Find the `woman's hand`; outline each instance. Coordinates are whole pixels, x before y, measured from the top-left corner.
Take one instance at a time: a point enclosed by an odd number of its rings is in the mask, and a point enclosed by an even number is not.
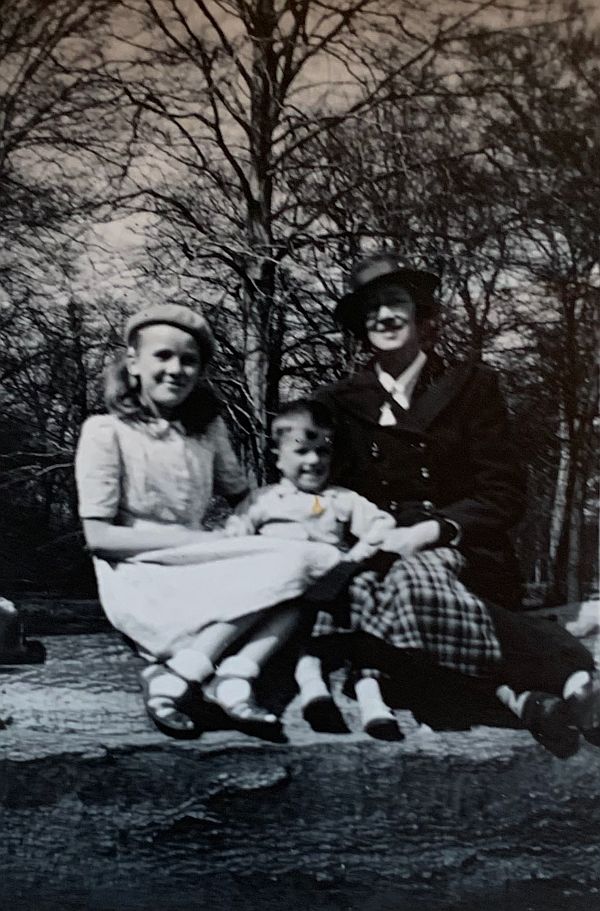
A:
[[[381,546],[381,550],[397,554],[401,556],[410,556],[436,543],[440,533],[440,524],[435,520],[428,520],[408,527],[399,527],[392,530],[387,533]]]

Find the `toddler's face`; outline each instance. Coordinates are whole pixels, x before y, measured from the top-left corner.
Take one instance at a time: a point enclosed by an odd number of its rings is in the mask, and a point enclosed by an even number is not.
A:
[[[332,454],[331,431],[313,426],[312,422],[296,422],[280,441],[277,466],[283,476],[289,480],[302,492],[319,493],[326,485],[328,480]]]

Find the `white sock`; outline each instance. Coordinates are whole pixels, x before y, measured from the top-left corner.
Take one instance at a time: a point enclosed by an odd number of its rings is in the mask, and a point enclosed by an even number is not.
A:
[[[384,701],[381,692],[378,680],[371,677],[363,677],[356,682],[355,686],[355,690],[360,711],[363,727],[367,725],[375,719],[384,721],[388,720],[395,721],[394,713]]]
[[[180,698],[186,691],[188,687],[187,681],[169,670],[158,665],[153,665],[142,670],[141,675],[146,680],[148,695],[150,698],[161,697],[166,697],[172,699]]]
[[[591,676],[589,672],[581,670],[572,674],[565,683],[563,689],[563,699],[567,699],[571,696],[580,692],[591,681]]]
[[[517,717],[521,718],[525,704],[531,692],[526,690],[518,695],[507,685],[503,685],[497,688],[496,693],[497,698],[514,713]]]
[[[298,661],[295,670],[295,678],[300,690],[300,698],[302,706],[306,705],[310,702],[319,698],[330,698],[331,694],[323,678],[321,660],[315,656],[311,655],[302,655]]]
[[[201,683],[209,677],[215,671],[212,663],[204,653],[191,649],[181,649],[166,662],[166,665],[186,680]]]
[[[256,661],[241,654],[235,654],[224,659],[219,665],[216,671],[217,677],[230,677],[241,678],[245,680],[249,680],[257,678],[260,673],[260,669]]]
[[[251,683],[247,679],[240,677],[227,677],[220,679],[217,675],[215,678],[215,691],[216,697],[221,705],[227,708],[247,700],[252,694],[252,688]]]

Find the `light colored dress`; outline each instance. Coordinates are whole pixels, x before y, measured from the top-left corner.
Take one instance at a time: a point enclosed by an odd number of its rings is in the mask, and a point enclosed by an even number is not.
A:
[[[236,618],[302,595],[308,586],[340,561],[340,551],[329,544],[261,537],[225,538],[218,532],[206,532],[206,541],[139,554],[118,563],[94,557],[100,600],[111,623],[158,660],[165,660],[184,648],[193,648],[195,637],[208,623]],[[90,417],[82,427],[75,464],[81,519],[100,519],[131,527],[154,527],[167,524],[199,530],[213,492],[237,496],[248,486],[231,447],[224,421],[218,416],[201,435],[188,435],[180,425],[163,420],[133,424],[110,414]]]

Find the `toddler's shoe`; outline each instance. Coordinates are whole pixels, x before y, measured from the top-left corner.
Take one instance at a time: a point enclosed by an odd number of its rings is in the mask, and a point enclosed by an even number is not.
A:
[[[387,741],[403,741],[404,735],[400,728],[392,710],[386,707],[386,712],[380,710],[368,718],[362,717],[363,729],[367,734],[375,739]]]
[[[336,704],[332,696],[329,694],[316,697],[312,699],[303,705],[302,713],[304,718],[315,732],[340,734],[349,733],[349,729],[340,710]]]

